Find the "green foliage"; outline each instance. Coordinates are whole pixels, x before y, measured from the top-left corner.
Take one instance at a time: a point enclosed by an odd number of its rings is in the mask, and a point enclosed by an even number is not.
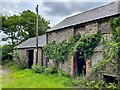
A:
[[[73,51],[75,43],[78,41],[81,36],[79,33],[78,35],[71,37],[68,41],[64,41],[60,43],[56,43],[54,42],[50,43],[45,46],[44,47],[45,53],[47,57],[48,58],[53,60],[57,62],[63,61],[64,60],[68,60],[69,53],[72,51]]]
[[[8,41],[6,40],[12,41],[9,43],[13,46],[16,45],[19,37],[17,37],[18,27],[20,20],[19,16],[17,15],[12,15],[14,16],[4,17],[3,15],[2,22],[3,20],[2,25],[2,29],[4,33],[8,35],[7,37],[1,39],[4,41]]]
[[[68,41],[63,41],[60,43],[55,43],[55,42],[47,44],[48,45],[44,46],[45,53],[48,59],[51,59],[57,62],[64,61],[64,60],[68,60],[72,53],[74,53],[74,50],[77,50],[80,54],[81,58],[85,59],[92,54],[94,49],[99,43],[101,39],[101,34],[98,30],[98,32],[94,34],[83,35],[82,38],[80,34],[78,34],[75,36],[70,37]]]
[[[29,10],[25,10],[27,11],[22,11],[24,12],[20,13],[20,19],[21,19],[20,23],[21,25],[24,29],[24,31],[28,32],[28,35],[24,34],[26,35],[24,35],[22,31],[20,33],[19,31],[20,37],[22,33],[24,37],[25,36],[25,38],[35,37],[36,33],[36,14],[33,12]],[[46,34],[45,33],[48,28],[49,29],[50,29],[49,24],[50,24],[49,21],[46,20],[41,16],[39,14],[38,19],[38,24],[39,22],[38,29],[38,35]]]
[[[93,72],[98,72],[99,73],[103,71],[107,63],[112,63],[112,60],[115,60],[116,58],[118,48],[117,45],[111,42],[108,43],[107,41],[106,45],[104,42],[105,47],[104,45],[104,54],[103,52],[104,56],[103,59],[98,61],[95,65],[92,66],[91,70],[91,74],[95,73]]]
[[[116,18],[111,18],[109,22],[110,22],[112,35],[114,41],[116,42],[120,42],[120,17]]]
[[[24,70],[20,70],[10,74],[6,76],[6,75],[3,76],[2,81],[2,88],[64,88],[69,86],[71,82],[71,79],[70,79],[66,77],[61,76],[56,74],[50,75],[52,74],[46,74],[48,75],[44,74],[39,74],[32,71],[34,70],[26,69]]]
[[[58,70],[58,73],[62,76],[70,78],[72,78],[71,74],[68,72],[60,70]]]
[[[25,57],[24,58],[20,58],[19,55],[18,50],[16,49],[14,49],[13,57],[14,57],[12,61],[14,62],[14,64],[19,68],[17,69],[21,69],[19,70],[27,68],[27,63],[28,63]]]
[[[42,73],[44,70],[44,68],[39,65],[33,65],[32,67],[33,71],[35,71],[37,73]]]
[[[54,66],[50,66],[52,67],[45,68],[44,73],[47,74],[54,74],[58,73],[58,71],[56,67]]]
[[[113,18],[111,19],[110,20],[111,29],[112,35],[112,39],[111,41],[107,40],[104,41],[103,46],[104,46],[103,48],[104,52],[103,50],[103,56],[104,56],[102,60],[98,60],[100,61],[97,63],[93,66],[92,66],[90,75],[93,77],[98,77],[95,75],[102,75],[102,73],[106,67],[107,67],[108,63],[112,64],[113,67],[111,67],[116,69],[114,70],[118,70],[119,66],[119,64],[120,60],[119,62],[120,55],[119,57],[120,53],[120,29],[119,31],[120,23],[120,18]],[[110,88],[114,87],[114,84],[110,84],[109,86],[108,84],[108,88]],[[117,74],[119,76],[120,76],[119,74],[119,70]],[[115,62],[117,63],[114,63]]]
[[[4,45],[2,48],[2,62],[4,65],[4,61],[7,60],[11,61],[12,57],[12,50],[13,46],[9,45]]]
[[[22,12],[18,15],[7,16],[1,16],[2,18],[2,31],[8,36],[3,38],[2,37],[2,41],[7,41],[9,44],[10,48],[6,50],[3,50],[3,54],[4,52],[7,53],[5,52],[9,53],[13,52],[14,47],[27,39],[33,37],[35,37],[36,33],[35,35],[36,31],[36,14],[33,12],[29,10],[27,10]],[[51,28],[49,26],[49,21],[46,20],[41,16],[39,14],[38,19],[39,24],[38,29],[38,35],[40,35],[45,34],[46,30]],[[8,48],[6,45],[5,48]],[[3,56],[5,55],[4,53]]]
[[[94,50],[96,46],[98,46],[99,43],[101,39],[101,32],[99,31],[96,33],[85,35],[79,39],[79,42],[78,40],[76,47],[75,45],[75,49],[79,52],[80,56],[80,58],[83,58],[85,60],[87,60],[85,59],[93,54],[93,50]]]
[[[73,87],[82,88],[92,88],[96,90],[97,89],[104,89],[102,88],[113,90],[119,90],[117,85],[113,83],[111,83],[107,84],[106,82],[102,80],[98,82],[94,81],[90,81],[83,77],[78,77],[80,78],[75,79],[72,81],[72,85]]]
[[[7,41],[8,39],[11,40],[11,44],[14,46],[31,37],[35,37],[36,33],[36,14],[33,12],[29,10],[27,10],[22,12],[18,15],[8,16],[9,17],[2,16],[2,29],[4,33],[8,35],[9,36],[2,39],[3,41]],[[50,29],[49,25],[49,21],[47,21],[42,17],[39,14],[38,18],[38,22],[40,23],[38,27],[38,35],[40,35],[45,34],[45,33],[47,29]]]

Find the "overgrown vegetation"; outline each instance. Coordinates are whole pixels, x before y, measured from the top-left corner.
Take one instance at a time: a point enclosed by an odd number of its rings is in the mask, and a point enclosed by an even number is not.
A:
[[[3,62],[3,65],[6,60],[8,61],[11,61],[12,59],[12,50],[13,46],[9,45],[5,45],[1,48],[2,54],[2,64]]]
[[[54,60],[56,63],[57,65],[59,61],[60,62],[61,62],[65,60],[68,60],[69,54],[71,52],[72,52],[76,43],[79,39],[81,36],[82,35],[78,34],[77,35],[70,38],[69,39],[68,41],[62,41],[61,43],[57,43],[53,42],[48,44],[45,46],[44,45],[44,50],[47,58],[50,59]]]
[[[61,74],[51,74],[53,75],[49,74],[43,74],[45,73],[40,74],[36,73],[33,71],[29,69],[24,69],[26,70],[21,70],[13,73],[8,76],[3,76],[3,80],[2,85],[3,88],[64,88],[70,86],[71,82],[71,79],[60,75]]]
[[[57,43],[53,42],[48,44],[44,47],[45,53],[48,59],[51,59],[58,63],[62,61],[68,60],[74,52],[74,50],[77,50],[79,52],[80,56],[80,58],[84,58],[82,59],[86,60],[86,58],[92,54],[94,49],[99,43],[101,39],[101,34],[99,30],[97,33],[94,33],[81,36],[80,34],[75,35],[77,36],[70,37],[68,41],[62,41],[61,43]]]
[[[109,21],[111,26],[112,38],[112,40],[110,41],[108,40],[104,41],[103,46],[104,46],[103,50],[104,49],[103,55],[104,53],[104,58],[101,60],[96,64],[92,67],[91,72],[92,77],[94,73],[95,74],[95,77],[97,77],[96,74],[97,75],[101,74],[104,70],[104,67],[105,69],[107,64],[108,66],[108,63],[112,63],[113,61],[113,66],[112,68],[116,67],[114,68],[118,70],[117,71],[118,79],[120,79],[119,75],[120,76],[119,70],[120,72],[119,68],[120,68],[119,64],[120,62],[119,57],[120,59],[120,17],[118,18],[113,18],[109,20],[111,21]],[[116,63],[114,65],[114,62],[118,62]],[[118,82],[118,84],[119,86],[120,82]]]
[[[99,89],[106,88],[115,90],[119,90],[117,85],[110,83],[108,84],[103,81],[96,82],[94,81],[89,81],[85,78],[80,76],[79,77],[71,78],[65,74],[65,72],[58,71],[58,73],[53,73],[55,74],[49,73],[50,74],[46,73],[37,73],[33,71],[35,70],[29,69],[24,69],[26,70],[22,70],[16,71],[6,76],[5,74],[2,79],[3,80],[2,84],[2,88],[94,88]]]
[[[83,58],[85,60],[90,56],[92,55],[94,50],[97,45],[98,47],[98,45],[101,40],[101,33],[99,30],[95,33],[91,33],[87,35],[83,35],[76,44],[76,46],[74,48],[79,52],[80,56],[80,58]]]
[[[72,84],[71,85],[75,86],[73,87],[82,88],[92,88],[96,90],[97,89],[101,89],[99,90],[106,89],[115,90],[119,90],[117,85],[113,83],[108,83],[108,85],[105,81],[101,80],[98,82],[94,81],[90,81],[83,77],[78,76],[80,77],[77,78],[72,80]]]
[[[19,15],[5,16],[0,15],[0,17],[2,20],[2,29],[1,27],[3,34],[4,32],[7,36],[8,37],[4,37],[3,36],[2,41],[5,41],[9,44],[4,46],[3,45],[2,52],[2,56],[3,64],[5,60],[9,60],[10,61],[12,60],[14,47],[21,43],[29,38],[37,36],[36,35],[36,14],[33,12],[29,10],[24,10],[26,11],[21,11],[23,12],[19,13]],[[38,35],[42,35],[45,34],[46,30],[51,28],[50,27],[50,25],[49,27],[50,22],[44,19],[42,16],[38,15],[38,22],[42,24],[39,24],[38,29]]]
[[[44,48],[46,54],[48,59],[51,59],[55,61],[56,65],[52,67],[46,68],[44,68],[38,65],[33,65],[31,71],[30,69],[20,70],[21,67],[16,66],[23,63],[18,62],[20,61],[20,60],[16,52],[16,56],[15,54],[17,63],[9,62],[9,63],[5,65],[11,68],[11,69],[18,68],[15,72],[7,76],[3,76],[3,87],[6,88],[15,88],[13,87],[20,88],[58,88],[71,87],[90,88],[101,88],[118,89],[118,86],[113,83],[110,83],[108,84],[103,81],[95,82],[97,81],[89,81],[83,77],[75,78],[71,79],[71,77],[69,73],[60,70],[59,71],[57,67],[59,62],[61,62],[69,59],[69,58],[74,52],[76,50],[79,52],[80,56],[81,59],[82,57],[85,61],[91,54],[92,56],[93,51],[97,45],[98,45],[101,40],[101,34],[99,31],[96,33],[80,36],[82,35],[78,34],[78,35],[71,37],[68,41],[64,41],[60,43],[56,43],[54,42],[46,45]],[[119,62],[120,54],[120,18],[114,18],[116,19],[111,19],[110,22],[112,29],[112,35],[113,39],[110,43],[109,41],[105,42],[104,43],[104,56],[103,60],[100,61],[91,69],[93,74],[97,72],[97,75],[102,72],[103,69],[107,62],[108,63],[112,61],[113,59]],[[4,54],[8,53],[10,48],[6,50],[7,46],[3,49],[7,52],[3,52]],[[118,71],[118,76],[120,76],[120,74]]]

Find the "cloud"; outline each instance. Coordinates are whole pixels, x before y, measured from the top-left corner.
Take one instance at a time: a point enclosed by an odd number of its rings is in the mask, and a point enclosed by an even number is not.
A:
[[[43,4],[46,9],[44,9],[44,12],[48,14],[48,15],[55,16],[60,16],[58,17],[62,16],[65,16],[70,15],[77,12],[82,12],[89,9],[94,8],[94,7],[102,5],[104,2],[43,2]]]
[[[18,14],[19,10],[19,7],[17,6],[17,2],[2,2],[2,7],[1,12],[4,16],[5,15],[9,16],[14,14]]]
[[[102,2],[64,2],[64,0],[63,1],[63,2],[38,2],[32,1],[34,2],[30,1],[32,2],[27,1],[29,2],[21,1],[19,0],[18,2],[17,0],[13,2],[4,2],[0,3],[1,5],[2,3],[2,8],[0,12],[4,15],[5,15],[9,16],[14,14],[18,14],[23,11],[25,10],[29,10],[28,9],[34,12],[36,12],[35,8],[38,3],[39,7],[39,14],[44,18],[47,20],[50,20],[50,25],[51,27],[57,24],[65,18],[69,16],[74,15],[81,12],[88,10],[95,7],[101,6],[101,5],[106,3]],[[4,36],[6,35],[0,34],[1,38],[0,36],[0,40],[2,37],[6,37]]]

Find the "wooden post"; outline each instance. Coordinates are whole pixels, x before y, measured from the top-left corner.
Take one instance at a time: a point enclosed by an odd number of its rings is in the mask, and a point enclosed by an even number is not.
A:
[[[38,4],[36,8],[36,14],[37,12],[36,17],[36,66],[38,62]]]

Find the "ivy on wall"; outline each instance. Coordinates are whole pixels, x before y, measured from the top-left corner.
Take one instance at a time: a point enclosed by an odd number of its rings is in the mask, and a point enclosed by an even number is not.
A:
[[[97,77],[96,75],[98,75],[102,73],[103,73],[104,70],[108,64],[109,63],[111,63],[113,64],[113,67],[111,67],[117,69],[118,67],[118,76],[120,76],[119,69],[120,65],[119,67],[120,60],[119,62],[120,54],[120,17],[116,18],[112,18],[109,20],[110,26],[111,24],[111,29],[112,39],[111,41],[107,40],[106,39],[103,43],[104,49],[104,53],[103,51],[104,55],[104,56],[102,60],[98,60],[100,61],[97,63],[93,66],[92,66],[90,75],[93,76],[95,73],[96,71],[96,73],[95,77]],[[111,62],[115,61],[119,63],[117,64],[118,63],[113,63]]]
[[[95,33],[91,34],[93,33],[85,35],[84,36],[80,38],[75,47],[78,52],[79,52],[80,56],[80,58],[84,58],[82,59],[87,60],[85,59],[92,55],[94,50],[96,46],[98,46],[99,43],[101,39],[101,32],[99,31],[96,33]]]
[[[55,61],[58,62],[66,60],[68,60],[72,53],[73,54],[75,49],[76,50],[80,53],[80,58],[84,58],[82,59],[86,60],[86,58],[92,54],[94,49],[99,43],[101,39],[101,34],[99,30],[98,32],[85,35],[81,36],[82,35],[78,34],[69,38],[68,41],[62,41],[61,43],[57,43],[53,42],[48,44],[45,46],[44,45],[44,50],[47,57],[47,58]]]
[[[66,60],[68,60],[68,56],[70,55],[68,55],[72,50],[73,52],[74,47],[76,43],[79,39],[81,36],[82,35],[78,34],[72,37],[70,37],[68,41],[62,41],[61,43],[57,43],[53,42],[45,45],[44,48],[45,53],[47,58],[50,59],[54,60],[56,62],[60,62]]]

